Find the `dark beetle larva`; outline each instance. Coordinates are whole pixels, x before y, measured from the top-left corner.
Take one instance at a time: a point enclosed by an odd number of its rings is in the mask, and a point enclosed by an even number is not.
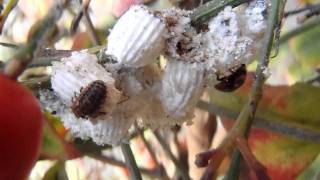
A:
[[[104,112],[101,112],[101,108],[102,104],[104,104],[107,94],[107,88],[105,84],[102,80],[96,80],[87,85],[86,87],[80,90],[80,94],[79,95],[74,97],[72,101],[72,105],[71,108],[73,112],[77,118],[85,118],[90,117],[94,118],[100,115],[104,114]]]
[[[236,90],[243,85],[246,79],[247,72],[246,67],[246,65],[242,64],[240,67],[232,71],[231,70],[232,74],[231,75],[221,78],[218,77],[217,80],[220,82],[214,86],[217,90],[219,90],[223,92],[231,92]]]

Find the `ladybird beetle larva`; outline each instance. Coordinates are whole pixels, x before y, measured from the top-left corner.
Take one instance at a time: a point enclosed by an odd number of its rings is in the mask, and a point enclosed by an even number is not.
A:
[[[95,118],[100,115],[105,114],[105,113],[100,111],[101,106],[104,104],[107,94],[107,88],[105,84],[102,80],[96,80],[87,85],[85,88],[81,88],[80,93],[79,95],[73,98],[71,108],[73,112],[77,118],[85,118],[90,117]]]

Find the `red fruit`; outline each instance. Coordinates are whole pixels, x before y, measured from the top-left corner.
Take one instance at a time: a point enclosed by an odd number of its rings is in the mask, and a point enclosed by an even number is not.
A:
[[[114,3],[112,9],[112,13],[117,17],[119,17],[124,13],[130,8],[130,6],[137,4],[141,4],[144,3],[144,0],[117,0],[119,1],[114,1]]]
[[[43,119],[39,104],[38,105],[37,99],[33,96],[31,92],[16,82],[11,80],[0,74],[0,180],[19,180],[26,179],[38,157],[42,138]]]

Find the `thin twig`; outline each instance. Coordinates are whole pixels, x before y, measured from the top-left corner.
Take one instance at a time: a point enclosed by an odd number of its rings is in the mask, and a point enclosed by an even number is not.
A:
[[[320,3],[315,3],[317,4],[308,4],[305,6],[301,8],[290,11],[284,13],[284,17],[286,18],[290,16],[298,14],[306,11],[310,11],[312,12],[316,11],[320,11]]]
[[[13,58],[12,60],[7,63],[5,68],[4,71],[5,74],[12,79],[17,79],[17,78],[24,70],[27,66],[32,60],[34,55],[34,53],[38,48],[40,45],[39,41],[40,42],[45,39],[50,34],[49,32],[53,29],[56,22],[60,17],[62,13],[65,6],[67,5],[68,1],[66,0],[61,4],[57,4],[50,10],[48,15],[43,18],[37,25],[34,29],[34,30],[30,38],[29,37],[29,42],[23,48],[19,49],[17,53]]]
[[[318,27],[316,26],[320,25],[320,17],[315,17],[315,18],[308,21],[302,25],[298,27],[297,28],[292,30],[285,34],[280,37],[279,42],[281,44],[286,42],[292,38],[301,34],[312,29],[313,28]]]
[[[37,52],[34,56],[33,60],[27,65],[27,68],[36,67],[47,66],[51,66],[53,61],[60,61],[62,58],[69,57],[73,51],[74,50],[66,50],[46,49],[41,49],[37,51]],[[103,47],[101,46],[96,46],[85,50],[92,54],[98,54]],[[99,62],[103,63],[107,61],[105,55],[104,55],[103,59],[99,59],[99,57],[98,55]],[[3,65],[1,63],[0,65],[0,69],[1,69]],[[103,54],[105,53],[100,53]]]
[[[144,132],[136,126],[136,128],[138,132],[138,133],[140,136],[146,147],[149,152],[152,159],[155,163],[157,167],[158,166],[159,167],[160,165],[153,150],[152,149],[151,145],[146,139],[144,135]]]
[[[136,125],[136,127],[137,131],[145,145],[152,158],[156,165],[163,177],[163,179],[169,179],[169,178],[163,166],[159,162],[156,157],[156,155],[154,151],[151,146],[151,145],[147,140],[144,135],[144,131],[142,130]]]
[[[92,41],[95,46],[97,45],[101,45],[101,43],[97,34],[94,27],[89,14],[88,11],[91,0],[85,0],[83,3],[81,13],[80,11],[80,15],[82,13],[85,20],[85,22],[87,30],[88,31]],[[80,17],[81,19],[81,16]]]
[[[163,138],[162,138],[160,134],[157,130],[153,132],[156,138],[160,144],[167,155],[171,160],[174,164],[177,169],[177,170],[181,176],[184,180],[189,180],[192,178],[190,178],[188,173],[187,170],[184,169],[183,165],[179,162],[170,149],[170,148]]]
[[[19,46],[11,43],[8,43],[0,42],[0,46],[2,46],[15,49],[19,49]]]
[[[14,7],[17,5],[18,1],[19,0],[9,0],[9,1],[4,9],[1,13],[0,18],[0,35],[2,32],[2,30],[6,20],[8,16]]]
[[[115,158],[102,155],[86,154],[88,156],[97,160],[101,161],[101,162],[109,164],[115,166],[124,168],[128,168],[127,167],[126,163],[123,162],[116,159]],[[140,167],[139,170],[142,173],[152,177],[158,177],[159,179],[159,174],[157,169],[151,170],[144,168]]]
[[[251,1],[249,0],[225,0],[223,1],[211,1],[207,3],[196,8],[191,16],[191,23],[196,26],[197,25],[201,24],[211,18],[215,16],[227,6],[230,6],[235,7],[246,2]]]
[[[131,149],[129,145],[130,144],[125,144],[124,142],[121,146],[122,151],[126,162],[126,164],[131,176],[131,179],[136,180],[142,180],[142,178],[139,169],[137,165]]]

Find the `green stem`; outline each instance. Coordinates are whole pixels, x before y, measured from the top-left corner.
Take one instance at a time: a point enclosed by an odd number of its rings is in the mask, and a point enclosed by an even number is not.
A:
[[[239,150],[237,150],[233,153],[230,166],[223,180],[233,180],[238,177],[239,177],[240,173],[240,166],[237,164],[241,164],[240,163],[242,159],[242,158],[241,154]]]
[[[320,25],[320,17],[315,17],[315,18],[309,21],[308,21],[302,25],[298,27],[297,28],[292,30],[285,34],[280,37],[279,42],[281,44],[286,42],[292,38],[301,34],[312,29],[313,28],[318,27],[316,26]]]
[[[129,144],[123,143],[121,146],[122,151],[127,165],[127,167],[130,173],[131,177],[131,179],[136,180],[142,180],[141,174],[137,165],[131,149]]]
[[[198,25],[203,23],[210,19],[210,18],[215,16],[227,6],[230,6],[235,7],[241,4],[250,1],[248,0],[214,0],[196,8],[191,16],[191,21],[193,25]]]
[[[278,16],[282,14],[286,0],[271,0],[271,7],[268,18],[268,27],[264,39],[264,47],[262,50],[255,76],[256,78],[251,89],[249,101],[243,109],[238,118],[233,128],[230,133],[234,133],[243,136],[247,137],[250,131],[259,102],[262,97],[263,91],[263,85],[266,79],[264,72],[268,67],[270,55],[272,48],[275,31],[278,25],[282,18]],[[232,170],[239,169],[241,158],[236,154],[240,154],[238,150],[234,154],[234,158],[237,158],[231,164],[229,173],[232,173],[226,175],[231,179],[238,179],[238,173],[233,173]]]

